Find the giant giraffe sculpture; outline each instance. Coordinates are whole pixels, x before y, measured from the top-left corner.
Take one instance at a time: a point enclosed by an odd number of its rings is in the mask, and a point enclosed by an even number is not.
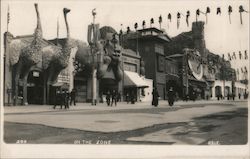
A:
[[[67,37],[65,40],[65,44],[63,45],[62,46],[61,50],[59,51],[53,56],[51,61],[48,67],[48,71],[47,88],[47,101],[49,101],[50,93],[50,86],[54,83],[55,83],[60,72],[68,66],[69,59],[71,51],[71,47],[69,43],[70,38],[69,25],[68,27],[67,15],[70,11],[69,9],[65,8],[63,10],[64,18],[66,26],[67,32]]]
[[[36,12],[37,18],[37,25],[33,36],[34,38],[31,43],[31,44],[21,49],[20,55],[16,66],[15,84],[14,97],[14,105],[18,104],[17,103],[17,98],[19,90],[18,91],[19,82],[20,78],[23,79],[23,103],[21,104],[26,104],[27,102],[27,78],[30,70],[32,66],[36,65],[41,59],[40,57],[42,53],[41,50],[42,34],[42,30],[41,25],[40,16],[38,8],[38,4],[34,4]]]

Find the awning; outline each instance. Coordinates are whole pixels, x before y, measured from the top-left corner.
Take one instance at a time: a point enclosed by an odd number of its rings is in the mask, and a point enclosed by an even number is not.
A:
[[[136,72],[126,71],[124,71],[124,87],[131,87],[144,88],[149,87],[148,85],[143,78],[139,76]]]

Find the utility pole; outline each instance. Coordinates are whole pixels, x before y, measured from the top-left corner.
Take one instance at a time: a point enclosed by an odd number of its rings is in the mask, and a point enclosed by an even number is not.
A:
[[[95,58],[96,53],[95,48],[96,47],[95,45],[97,42],[97,29],[99,29],[95,24],[96,9],[93,9],[92,12],[93,20],[92,25],[91,23],[88,27],[88,41],[90,46],[90,50],[92,57],[92,75],[91,79],[92,77],[91,89],[92,105],[96,105],[96,77]]]

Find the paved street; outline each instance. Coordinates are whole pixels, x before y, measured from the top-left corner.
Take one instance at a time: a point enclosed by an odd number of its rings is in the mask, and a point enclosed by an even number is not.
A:
[[[138,103],[134,104],[118,103],[117,107],[108,107],[104,104],[99,104],[96,106],[92,106],[88,103],[78,103],[77,106],[71,106],[69,110],[61,109],[58,106],[55,110],[50,106],[27,106],[5,107],[4,109],[5,115],[4,136],[6,143],[15,143],[24,140],[28,143],[53,143],[84,144],[178,144],[182,145],[213,144],[220,144],[224,145],[233,144],[246,144],[247,140],[247,122],[248,116],[247,101],[206,101],[186,102],[180,101],[175,103],[174,107],[169,107],[166,101],[161,101],[159,107],[153,107],[148,103]]]

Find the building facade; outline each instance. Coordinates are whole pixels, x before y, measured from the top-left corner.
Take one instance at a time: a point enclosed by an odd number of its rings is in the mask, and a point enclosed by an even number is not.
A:
[[[170,38],[162,31],[156,28],[145,28],[147,29],[138,30],[135,32],[130,32],[126,34],[122,35],[122,47],[131,49],[136,52],[140,55],[145,64],[145,77],[153,80],[153,85],[158,91],[159,95],[161,99],[165,99],[166,93],[166,84],[165,67],[165,63],[164,44],[170,41]]]

